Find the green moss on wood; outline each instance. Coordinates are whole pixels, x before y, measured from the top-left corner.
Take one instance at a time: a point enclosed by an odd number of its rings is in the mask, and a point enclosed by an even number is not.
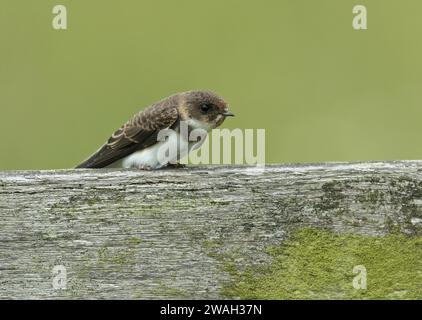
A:
[[[422,299],[422,237],[410,237],[399,234],[395,234],[382,237],[374,237],[348,234],[340,235],[322,229],[305,229],[299,231],[281,247],[270,248],[268,252],[274,257],[273,264],[265,268],[254,268],[241,273],[234,273],[235,284],[228,287],[224,290],[225,296],[249,299]],[[363,265],[367,272],[367,289],[355,289],[352,284],[354,278],[353,267]]]

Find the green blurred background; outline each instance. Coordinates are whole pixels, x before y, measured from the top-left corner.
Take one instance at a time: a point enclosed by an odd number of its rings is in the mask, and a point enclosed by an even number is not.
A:
[[[302,162],[411,159],[422,159],[422,89],[422,5],[422,1],[358,0],[291,0],[255,1],[233,0],[124,1],[76,0],[46,1],[1,0],[0,15],[0,126],[1,142],[0,169],[64,168],[74,166],[98,148],[112,132],[136,112],[149,104],[175,92],[202,88],[214,90],[226,99],[237,116],[223,124],[228,128],[266,128],[266,162]],[[357,31],[352,28],[352,6],[363,3],[368,9],[368,31]],[[68,31],[54,30],[51,25],[53,7],[56,3],[66,5],[68,12]]]

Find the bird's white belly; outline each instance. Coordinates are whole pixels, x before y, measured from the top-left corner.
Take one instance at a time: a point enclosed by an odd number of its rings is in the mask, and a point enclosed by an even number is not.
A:
[[[149,167],[154,169],[159,168],[162,166],[158,160],[158,150],[163,146],[163,142],[159,142],[148,148],[135,152],[121,160],[121,167],[126,168],[132,168]]]
[[[205,138],[198,142],[192,142],[186,141],[186,138],[181,136],[177,132],[173,131],[168,137],[166,141],[160,141],[145,149],[133,153],[108,166],[111,168],[143,168],[148,167],[152,169],[158,169],[170,163],[174,163],[187,155],[193,149],[199,148],[205,140]],[[163,156],[164,152],[166,152],[165,158]]]

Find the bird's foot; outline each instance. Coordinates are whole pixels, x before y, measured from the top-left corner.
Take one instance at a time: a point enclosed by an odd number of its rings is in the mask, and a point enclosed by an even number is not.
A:
[[[177,163],[168,163],[166,167],[167,168],[171,169],[175,169],[186,168],[186,165],[185,164]]]
[[[139,170],[144,170],[148,171],[152,170],[152,167],[147,165],[139,165],[135,167]]]

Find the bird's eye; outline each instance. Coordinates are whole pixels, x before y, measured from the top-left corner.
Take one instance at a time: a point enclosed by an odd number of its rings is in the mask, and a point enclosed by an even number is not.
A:
[[[211,108],[211,105],[209,104],[202,104],[200,108],[203,113],[204,113],[208,112]]]

